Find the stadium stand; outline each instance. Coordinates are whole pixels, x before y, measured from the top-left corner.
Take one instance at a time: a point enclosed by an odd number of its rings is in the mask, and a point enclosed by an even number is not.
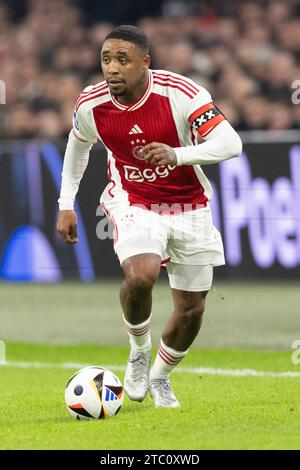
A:
[[[139,24],[151,40],[152,68],[165,68],[188,76],[204,86],[213,94],[216,103],[237,130],[268,129],[300,129],[300,107],[292,105],[293,82],[300,78],[300,18],[299,3],[295,0],[251,1],[247,2],[227,1],[198,2],[193,1],[138,2],[144,4],[144,10],[133,9],[136,2],[121,1],[99,2],[118,6],[127,22]],[[65,137],[69,133],[74,104],[79,94],[84,87],[102,80],[100,68],[100,51],[103,39],[110,30],[118,21],[120,12],[117,8],[97,9],[98,14],[94,14],[91,5],[97,3],[86,0],[69,1],[63,0],[34,0],[22,1],[0,1],[0,79],[6,83],[7,99],[0,115],[0,138]],[[126,5],[130,4],[130,10],[126,11]]]

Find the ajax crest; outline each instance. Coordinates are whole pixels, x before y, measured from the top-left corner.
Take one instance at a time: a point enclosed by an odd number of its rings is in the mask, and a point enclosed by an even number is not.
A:
[[[146,143],[146,140],[144,139],[134,139],[136,140],[131,140],[132,150],[131,150],[134,157],[139,160],[144,160],[145,155],[144,154],[141,150]]]

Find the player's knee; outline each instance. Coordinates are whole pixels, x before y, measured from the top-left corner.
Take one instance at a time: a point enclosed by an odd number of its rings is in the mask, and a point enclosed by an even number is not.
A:
[[[122,266],[125,276],[124,286],[131,291],[135,291],[137,293],[146,293],[151,291],[159,275],[160,269],[160,257],[156,254],[154,258],[152,254],[146,258],[136,257],[136,259],[129,259],[124,262]]]
[[[186,322],[194,324],[196,324],[202,320],[203,313],[204,313],[205,306],[204,301],[200,300],[193,305],[189,305],[188,308],[184,309],[181,313],[181,315],[185,317]]]
[[[142,294],[151,291],[153,287],[156,280],[156,276],[154,273],[148,272],[133,272],[126,276],[126,282],[127,288],[138,293]]]

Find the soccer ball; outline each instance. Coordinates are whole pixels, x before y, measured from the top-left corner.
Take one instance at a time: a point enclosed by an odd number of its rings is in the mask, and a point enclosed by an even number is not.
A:
[[[105,419],[114,416],[120,411],[124,398],[124,391],[121,383],[117,376],[107,369],[95,366],[89,366],[78,371],[71,377],[66,386],[65,395],[66,404],[70,413],[74,418],[79,420],[84,419]]]

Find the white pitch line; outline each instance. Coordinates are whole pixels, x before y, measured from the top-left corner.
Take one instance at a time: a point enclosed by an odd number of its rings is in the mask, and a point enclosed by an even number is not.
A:
[[[300,378],[300,372],[296,372],[290,371],[282,372],[260,371],[252,369],[222,369],[210,367],[190,368],[179,367],[178,369],[174,369],[174,372],[181,373],[203,374],[210,375],[228,376],[243,377],[247,376],[258,377],[277,377]],[[74,362],[64,363],[29,362],[22,362],[8,361],[4,364],[0,364],[0,367],[31,368],[48,368],[71,369],[79,369],[92,365]],[[105,365],[104,368],[115,370],[123,371],[127,370],[125,366],[109,365]]]

